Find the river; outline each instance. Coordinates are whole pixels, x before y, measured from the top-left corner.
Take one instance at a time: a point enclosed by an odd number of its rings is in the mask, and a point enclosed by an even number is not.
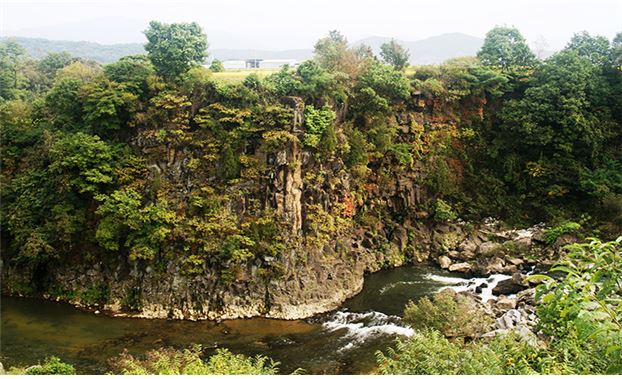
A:
[[[468,280],[433,267],[415,266],[382,271],[366,277],[363,291],[345,303],[339,310],[303,320],[289,321],[259,318],[232,320],[222,322],[136,319],[97,315],[76,309],[70,305],[34,299],[2,297],[1,310],[0,360],[6,367],[33,364],[47,356],[54,355],[74,365],[80,374],[102,374],[110,370],[106,362],[126,349],[130,353],[139,355],[151,349],[168,346],[181,348],[200,343],[208,356],[216,348],[224,347],[234,352],[249,355],[261,354],[280,362],[279,373],[286,374],[300,367],[308,374],[357,374],[373,372],[375,365],[374,353],[394,345],[396,338],[410,335],[414,332],[402,323],[400,317],[407,302],[435,292],[447,286],[463,289],[470,284]],[[477,281],[496,281],[503,278],[494,277]]]

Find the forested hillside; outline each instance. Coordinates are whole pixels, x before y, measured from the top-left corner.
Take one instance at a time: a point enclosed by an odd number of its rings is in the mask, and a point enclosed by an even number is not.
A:
[[[105,64],[113,62],[127,55],[140,54],[144,53],[143,43],[136,43],[105,45],[97,43],[82,41],[57,41],[40,38],[12,37],[8,38],[2,38],[3,44],[12,41],[22,46],[30,57],[39,60],[52,53],[68,53],[73,56],[82,58],[88,60],[93,60],[100,63]]]

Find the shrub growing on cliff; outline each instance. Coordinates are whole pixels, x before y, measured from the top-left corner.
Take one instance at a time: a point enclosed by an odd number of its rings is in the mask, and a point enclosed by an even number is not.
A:
[[[305,135],[303,142],[304,145],[309,147],[318,148],[324,132],[334,121],[335,117],[335,113],[327,106],[322,107],[321,109],[317,109],[311,105],[305,106],[305,124],[306,128]]]
[[[578,223],[569,221],[552,228],[548,229],[544,232],[544,237],[547,244],[552,245],[556,242],[559,237],[565,234],[575,232],[581,229],[581,225]]]
[[[457,216],[450,205],[441,199],[437,199],[435,204],[433,217],[435,221],[440,222],[445,222],[455,220]]]
[[[148,352],[144,359],[138,359],[126,353],[121,354],[118,359],[111,361],[113,372],[128,375],[273,375],[277,373],[277,363],[266,357],[259,356],[250,358],[232,353],[226,349],[218,349],[215,354],[206,361],[202,360],[201,345],[195,345],[190,348],[180,351],[170,348],[163,348]]]

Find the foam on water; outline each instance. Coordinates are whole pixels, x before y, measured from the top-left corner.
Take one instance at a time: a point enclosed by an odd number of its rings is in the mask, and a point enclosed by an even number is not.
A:
[[[331,332],[345,330],[345,334],[340,338],[344,345],[337,350],[341,351],[348,350],[357,346],[369,339],[382,335],[395,335],[412,336],[415,330],[404,325],[400,317],[387,315],[378,311],[359,312],[337,311],[331,315],[330,319],[322,324],[323,328]],[[494,274],[484,278],[473,278],[469,279],[432,274],[428,273],[418,280],[408,281],[399,281],[385,285],[380,290],[380,294],[399,286],[417,285],[432,281],[438,283],[438,291],[449,288],[459,292],[469,291],[475,293],[485,302],[491,299],[496,299],[496,296],[492,294],[492,290],[500,281],[511,278],[511,276],[502,274]],[[481,287],[481,293],[477,294],[474,290],[486,282],[487,287]]]
[[[332,315],[331,319],[323,323],[323,327],[329,331],[345,330],[346,334],[341,338],[349,342],[338,350],[347,350],[360,344],[370,338],[385,334],[391,334],[407,336],[412,336],[414,332],[410,327],[403,326],[401,322],[401,318],[396,316],[389,316],[380,312],[372,311],[361,313],[356,313],[344,311],[337,311]]]
[[[476,295],[480,297],[485,302],[491,299],[495,299],[498,297],[492,294],[493,288],[501,281],[511,278],[511,276],[503,274],[494,274],[486,278],[474,278],[468,279],[447,277],[438,275],[426,274],[425,278],[431,280],[443,283],[447,283],[448,285],[440,288],[439,291],[447,288],[451,288],[457,292],[462,292],[467,291],[475,293],[476,288],[485,283],[488,285],[481,288],[482,292]],[[508,297],[512,297],[516,295],[511,295]]]

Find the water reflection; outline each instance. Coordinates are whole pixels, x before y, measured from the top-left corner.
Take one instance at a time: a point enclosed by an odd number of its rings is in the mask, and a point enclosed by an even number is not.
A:
[[[308,374],[346,374],[367,373],[374,369],[374,352],[392,345],[397,335],[409,335],[408,328],[400,324],[399,316],[408,301],[436,291],[448,283],[431,279],[431,274],[447,277],[447,273],[428,267],[406,267],[372,274],[366,279],[363,291],[345,303],[341,310],[305,320],[289,321],[258,318],[226,321],[218,324],[210,321],[179,321],[118,318],[82,312],[68,305],[38,300],[2,297],[0,352],[4,366],[32,364],[52,354],[75,365],[80,373],[105,373],[108,369],[107,360],[126,350],[133,354],[140,354],[151,349],[168,346],[183,348],[195,343],[202,344],[207,355],[219,347],[229,348],[232,352],[250,355],[261,354],[280,362],[280,373],[289,373],[301,366]]]

